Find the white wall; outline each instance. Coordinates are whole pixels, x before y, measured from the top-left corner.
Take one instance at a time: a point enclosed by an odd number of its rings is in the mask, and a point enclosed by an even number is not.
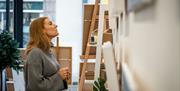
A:
[[[79,56],[81,55],[82,43],[82,0],[56,0],[57,4],[56,2],[57,9],[56,7],[56,22],[58,26],[58,31],[61,33],[59,34],[60,40],[60,46],[72,46],[72,78],[73,82],[77,82],[79,78],[79,62],[81,61]]]
[[[156,1],[154,5],[143,10],[135,13],[131,13],[129,16],[129,34],[127,38],[128,48],[128,58],[129,56],[128,62],[130,66],[130,67],[136,75],[138,79],[140,84],[137,84],[142,86],[140,91],[180,91],[180,6],[180,0],[154,0]]]

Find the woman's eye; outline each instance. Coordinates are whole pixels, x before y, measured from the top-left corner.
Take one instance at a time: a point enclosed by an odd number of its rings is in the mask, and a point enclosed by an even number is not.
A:
[[[49,22],[49,25],[52,25],[52,22]]]

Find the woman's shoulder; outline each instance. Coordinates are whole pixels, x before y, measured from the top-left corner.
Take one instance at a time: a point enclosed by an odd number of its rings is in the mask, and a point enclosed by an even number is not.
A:
[[[43,51],[39,48],[35,47],[31,49],[31,52],[36,52],[34,53],[38,52],[42,52]]]
[[[27,58],[27,62],[29,60],[30,63],[31,61],[34,62],[33,60],[39,60],[42,58],[43,53],[41,49],[39,48],[34,47],[34,49],[33,47],[29,53],[28,52]],[[37,62],[38,62],[39,61],[37,61]]]
[[[43,52],[40,48],[34,47],[34,49],[33,47],[29,53],[29,55],[36,55],[36,56],[43,53]]]

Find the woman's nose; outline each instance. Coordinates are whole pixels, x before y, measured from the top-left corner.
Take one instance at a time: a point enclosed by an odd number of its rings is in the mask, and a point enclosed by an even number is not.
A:
[[[57,25],[55,25],[55,28],[57,28]]]

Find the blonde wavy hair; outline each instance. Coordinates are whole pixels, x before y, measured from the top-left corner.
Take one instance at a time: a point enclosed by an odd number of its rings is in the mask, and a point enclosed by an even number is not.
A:
[[[42,51],[47,52],[50,50],[50,40],[46,34],[46,32],[45,34],[43,30],[44,28],[44,23],[45,19],[49,18],[47,17],[42,17],[38,18],[32,21],[30,25],[29,32],[29,41],[27,47],[26,54],[28,54],[32,49],[32,48],[36,47],[41,49]]]

